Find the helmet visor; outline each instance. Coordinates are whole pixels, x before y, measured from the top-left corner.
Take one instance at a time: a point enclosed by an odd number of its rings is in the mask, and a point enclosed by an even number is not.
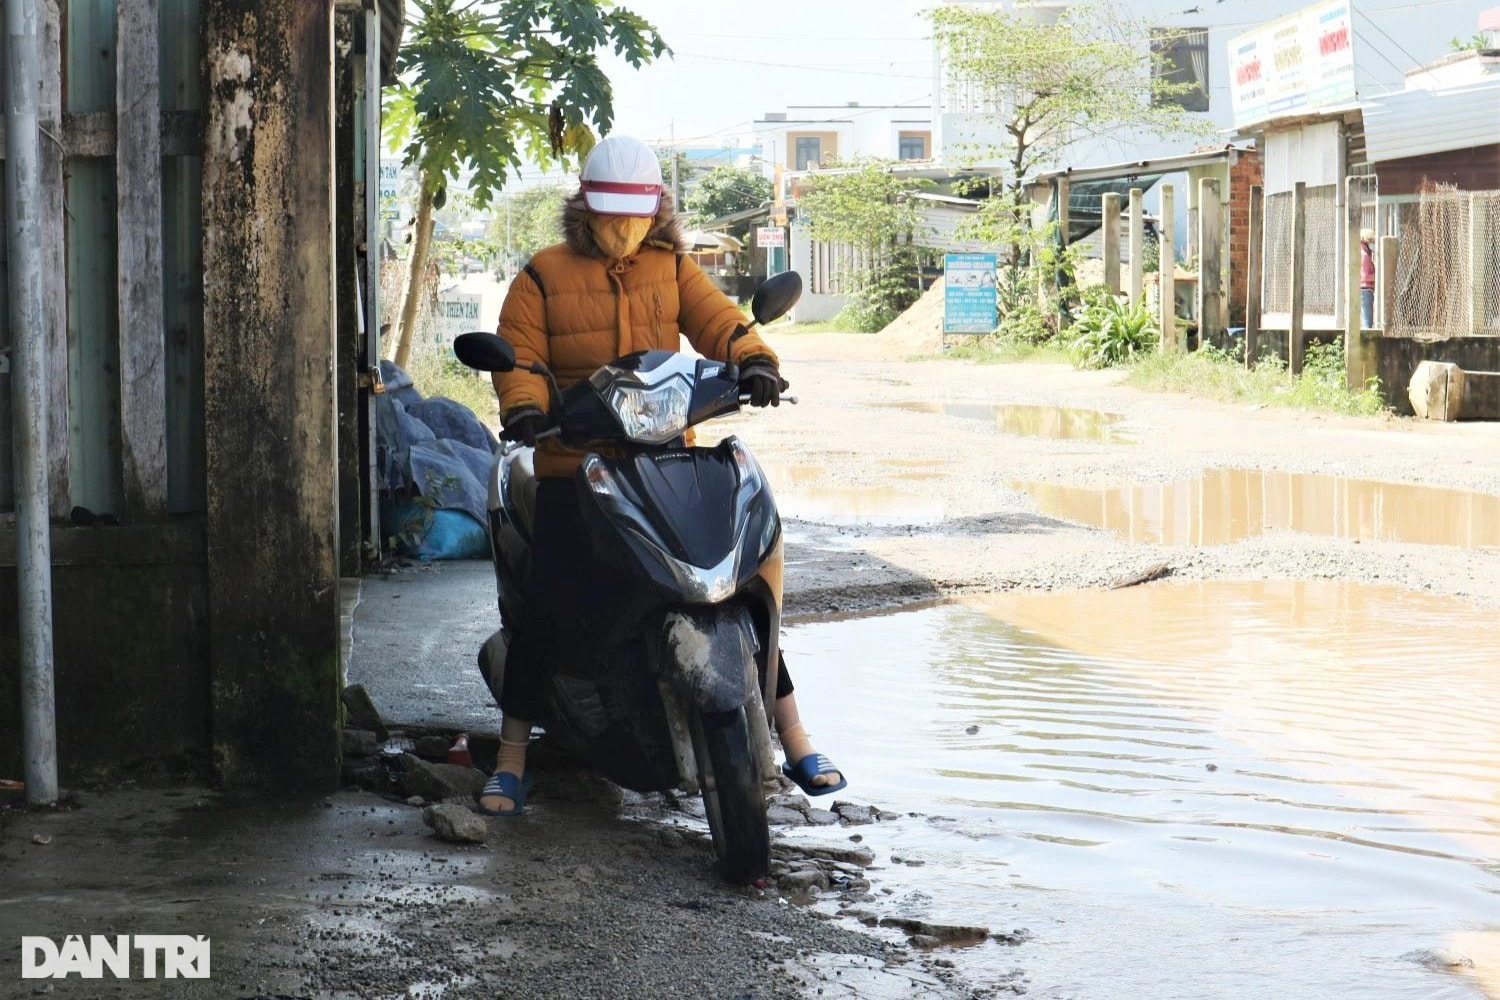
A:
[[[658,184],[640,184],[583,180],[581,185],[588,211],[601,215],[652,217],[656,215],[660,207],[662,195],[662,186]]]

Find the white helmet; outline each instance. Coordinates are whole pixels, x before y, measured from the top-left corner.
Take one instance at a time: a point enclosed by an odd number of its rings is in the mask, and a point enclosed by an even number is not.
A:
[[[598,143],[589,154],[583,168],[580,185],[588,210],[599,215],[650,217],[657,215],[662,198],[663,182],[660,163],[654,151],[641,140],[625,136],[611,136]]]

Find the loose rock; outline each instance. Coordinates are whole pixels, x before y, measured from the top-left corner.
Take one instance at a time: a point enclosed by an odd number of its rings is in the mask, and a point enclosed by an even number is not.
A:
[[[868,825],[875,823],[875,815],[871,807],[838,800],[833,806],[833,811],[844,825]]]
[[[426,807],[423,812],[423,822],[433,829],[438,838],[449,842],[460,843],[467,842],[484,843],[488,835],[488,828],[483,818],[458,805],[449,803],[441,803]]]
[[[380,744],[374,731],[361,729],[347,728],[342,731],[342,750],[345,758],[358,757],[372,757],[378,753]]]
[[[402,754],[399,760],[404,772],[401,782],[401,791],[408,796],[421,796],[430,801],[439,801],[450,798],[473,800],[481,791],[487,779],[483,773],[476,770],[455,765],[429,763],[411,754]]]
[[[442,736],[425,736],[416,740],[414,746],[414,753],[418,756],[429,761],[446,763],[448,750],[451,744],[450,740]]]
[[[349,724],[353,728],[367,730],[374,733],[378,741],[383,742],[388,738],[389,733],[363,684],[352,684],[344,688],[341,697]]]

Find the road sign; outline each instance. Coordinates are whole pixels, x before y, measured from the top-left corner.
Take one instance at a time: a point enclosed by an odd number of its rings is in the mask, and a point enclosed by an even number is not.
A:
[[[779,227],[756,227],[756,246],[763,249],[780,248],[785,248],[785,231]]]
[[[460,334],[478,329],[482,300],[480,294],[443,290],[439,292],[436,314],[439,321],[437,334],[440,342],[449,343]]]
[[[944,278],[944,333],[992,334],[998,324],[997,297],[997,255],[980,253],[955,253],[945,255]]]

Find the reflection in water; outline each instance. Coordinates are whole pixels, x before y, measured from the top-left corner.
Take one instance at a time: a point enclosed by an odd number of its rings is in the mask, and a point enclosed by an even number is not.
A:
[[[1038,938],[1021,951],[955,955],[981,975],[1022,964],[1032,976],[1032,995],[1094,998],[1141,997],[1473,998],[1481,995],[1473,980],[1432,970],[1402,957],[1420,950],[1461,950],[1483,968],[1500,928],[1500,732],[1491,715],[1500,694],[1491,613],[1398,590],[1326,583],[1160,587],[1085,594],[1004,596],[976,608],[945,607],[881,618],[798,627],[786,640],[819,742],[851,775],[851,792],[898,811],[920,810],[933,818],[863,829],[876,854],[921,858],[923,868],[890,867],[880,880],[937,918],[1032,928]]]
[[[1031,494],[1047,514],[1109,530],[1131,542],[1174,545],[1218,545],[1261,534],[1267,529],[1289,530],[1338,538],[1452,545],[1474,548],[1500,545],[1500,497],[1458,490],[1367,481],[1330,476],[1215,469],[1192,480],[1103,490],[1026,482],[1015,487]]]
[[[921,482],[929,477],[923,473],[909,471],[911,467],[892,465],[908,471],[888,474],[886,478],[903,481],[903,486],[858,486],[829,482],[824,466],[761,461],[783,518],[831,524],[911,525],[936,523],[944,517],[944,507],[940,499],[922,492]]]
[[[903,402],[883,405],[884,407],[912,412],[940,414],[955,418],[977,420],[992,423],[1003,434],[1059,440],[1082,440],[1115,443],[1133,443],[1134,439],[1119,428],[1120,415],[1085,409],[1027,405],[996,405],[928,402]]]

